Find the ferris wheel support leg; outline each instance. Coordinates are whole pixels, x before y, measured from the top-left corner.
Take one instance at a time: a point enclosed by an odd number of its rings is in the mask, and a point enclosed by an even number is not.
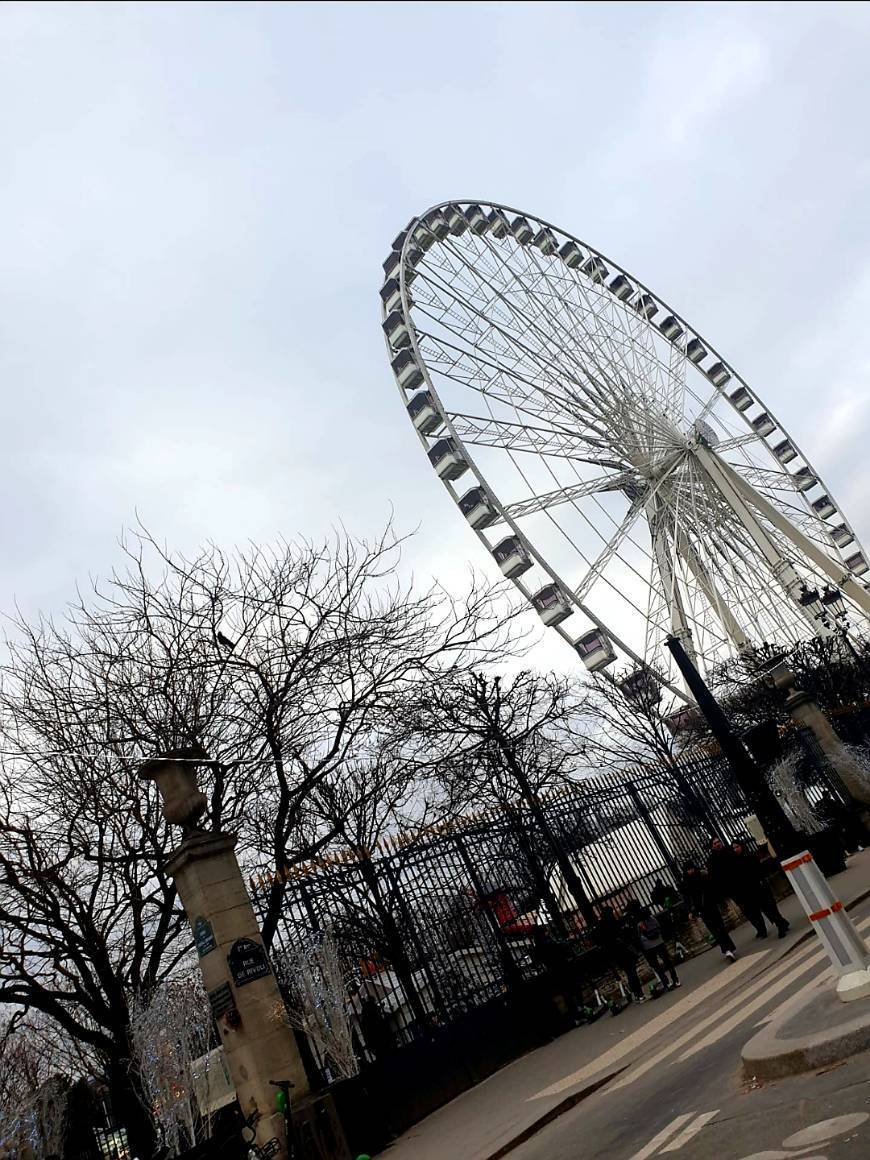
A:
[[[681,592],[677,583],[670,547],[670,542],[663,525],[662,510],[651,503],[646,505],[656,563],[669,609],[672,635],[678,638],[693,664],[697,667],[698,662]]]
[[[817,544],[798,529],[780,512],[726,464],[720,464],[737,491],[741,494],[810,559],[842,590],[843,594],[861,609],[866,615],[870,617],[870,592],[850,574],[844,570],[843,564],[831,559]]]
[[[697,553],[690,543],[684,531],[680,530],[677,539],[677,549],[691,571],[709,604],[715,611],[726,634],[740,653],[751,647],[751,641],[725,601]]]
[[[784,556],[750,509],[748,503],[763,499],[720,459],[700,442],[693,449],[695,455],[753,540],[789,599],[808,622],[815,635],[831,635],[831,630],[815,618],[808,608],[800,603],[803,582],[791,562]],[[784,532],[779,521],[771,518],[768,511],[762,513]],[[795,535],[800,535],[785,517],[780,517]],[[744,486],[754,494],[752,500],[746,493]],[[768,505],[770,510],[781,516],[772,505]],[[794,536],[788,536],[796,543]],[[802,548],[808,556],[813,557]]]

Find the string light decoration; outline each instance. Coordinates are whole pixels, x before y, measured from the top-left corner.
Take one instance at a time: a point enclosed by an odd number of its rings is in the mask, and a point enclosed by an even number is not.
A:
[[[291,1026],[305,1033],[326,1070],[336,1078],[350,1078],[359,1072],[359,1063],[354,1048],[350,993],[355,976],[343,959],[331,928],[312,932],[307,940],[276,957],[276,971],[287,999],[285,1017]]]
[[[209,1118],[201,1116],[193,1084],[192,1065],[213,1047],[213,1025],[207,996],[198,969],[160,984],[148,998],[136,997],[130,1003],[130,1019],[135,1065],[149,1107],[162,1132],[163,1143],[171,1156],[177,1156],[210,1134]]]

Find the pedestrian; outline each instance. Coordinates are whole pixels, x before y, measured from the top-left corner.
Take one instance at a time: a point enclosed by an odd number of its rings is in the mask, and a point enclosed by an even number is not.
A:
[[[708,873],[701,869],[694,861],[685,861],[683,868],[683,891],[690,915],[700,918],[726,958],[731,962],[737,960],[736,947],[726,928],[716,893]]]
[[[532,939],[533,954],[544,971],[555,993],[563,998],[570,1018],[575,1023],[583,1018],[585,1012],[592,1009],[592,1004],[586,1001],[584,976],[571,945],[563,939],[557,939],[547,927],[538,926],[534,929]]]
[[[653,915],[649,907],[642,907],[636,912],[639,916],[636,929],[641,949],[647,961],[665,989],[670,990],[681,986],[674,964],[669,953],[658,921]]]
[[[756,930],[756,938],[763,939],[768,935],[765,918],[777,929],[780,938],[784,937],[790,925],[779,910],[769,885],[765,877],[757,854],[750,853],[743,842],[735,841],[727,849],[719,838],[713,840],[708,867],[712,881],[720,896],[730,898],[734,901]]]
[[[625,923],[620,921],[612,907],[606,905],[599,908],[599,919],[596,929],[596,941],[610,963],[612,968],[618,975],[620,970],[624,973],[631,998],[636,1001],[644,1001],[643,989],[637,971],[637,940],[627,932]]]
[[[679,895],[675,888],[669,884],[667,886],[660,877],[654,881],[650,896],[651,904],[656,907],[663,910],[671,909],[679,900]]]
[[[863,823],[855,810],[841,801],[836,800],[830,792],[825,792],[821,797],[816,808],[820,818],[828,826],[834,829],[845,850],[851,853],[862,851],[868,843],[868,835]]]

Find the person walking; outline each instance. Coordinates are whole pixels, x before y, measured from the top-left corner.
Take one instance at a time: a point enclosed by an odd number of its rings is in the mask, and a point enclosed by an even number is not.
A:
[[[742,842],[735,840],[732,844],[735,872],[735,889],[738,895],[737,902],[755,928],[758,938],[766,938],[768,933],[765,923],[765,918],[776,928],[779,938],[783,938],[791,926],[780,911],[757,854],[749,851]]]
[[[681,986],[674,964],[669,953],[658,921],[653,915],[649,907],[643,907],[638,911],[637,934],[641,949],[647,961],[665,989],[670,990]]]
[[[728,849],[719,838],[713,840],[708,867],[711,879],[721,898],[731,898],[737,905],[756,930],[756,938],[763,939],[768,935],[765,918],[777,929],[780,938],[784,937],[790,925],[780,912],[756,854],[750,853],[742,841],[734,841]]]
[[[606,905],[599,908],[599,919],[596,929],[596,941],[617,975],[621,971],[625,976],[631,998],[635,1001],[644,1001],[643,989],[637,971],[637,940],[627,934],[624,922],[620,921],[612,907]]]
[[[736,947],[726,928],[714,887],[707,872],[703,870],[694,861],[685,861],[683,868],[683,893],[691,916],[697,916],[705,925],[726,959],[733,963],[737,958]]]

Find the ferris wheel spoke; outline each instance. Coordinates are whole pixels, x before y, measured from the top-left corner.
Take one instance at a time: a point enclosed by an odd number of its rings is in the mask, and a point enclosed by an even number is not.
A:
[[[562,398],[565,406],[566,381],[575,389],[570,395],[575,407],[580,401],[576,397],[577,390],[582,391],[582,381],[571,377],[571,371],[558,373],[555,361],[558,350],[543,351],[528,345],[530,331],[517,335],[505,324],[497,325],[488,320],[482,310],[475,306],[468,306],[463,302],[470,313],[487,322],[490,331],[499,336],[505,344],[504,354],[513,354],[506,367],[503,360],[495,365],[502,367],[508,373],[516,373],[520,367],[525,367],[524,376],[535,381],[535,376],[543,380],[538,389],[545,389],[552,398]],[[608,409],[600,398],[587,397],[581,402],[583,407],[602,421],[609,419]],[[471,348],[468,353],[477,352],[481,347],[480,340],[475,346],[474,339],[482,339],[482,335],[469,335],[448,329],[450,333],[466,342]],[[456,303],[461,301],[448,285],[443,288]],[[443,318],[432,314],[430,310],[422,312],[444,326]]]
[[[745,434],[721,441],[717,444],[716,449],[717,453],[722,454],[727,451],[750,446],[757,445],[758,441],[758,435],[754,433],[750,434]]]
[[[575,432],[532,426],[517,422],[508,422],[491,417],[487,418],[461,413],[447,412],[454,430],[464,441],[478,446],[497,447],[513,451],[520,451],[566,458],[593,465],[626,471],[630,465],[614,460],[590,456],[589,442]]]
[[[578,433],[578,437],[586,437],[586,431],[591,431],[603,444],[605,432],[600,416],[595,412],[578,406],[574,413],[570,415],[564,396],[556,394],[547,387],[503,365],[436,337],[425,331],[420,331],[421,346],[431,368],[458,383],[474,390],[485,397],[517,408],[539,420],[543,419],[551,423],[564,423],[567,419],[582,420],[585,430]]]
[[[643,511],[645,497],[640,497],[632,501],[626,514],[613,535],[597,558],[592,562],[582,582],[574,591],[575,600],[584,601],[593,586],[616,555],[634,525]]]
[[[612,399],[619,399],[619,391],[613,388],[623,386],[613,382],[610,367],[612,359],[606,364],[592,356],[596,376],[602,379],[609,392],[602,389],[595,376],[590,376],[588,366],[590,352],[577,347],[575,336],[565,327],[560,327],[554,334],[552,318],[547,318],[544,326],[540,323],[545,316],[529,288],[515,269],[508,267],[513,280],[520,286],[529,303],[534,305],[531,312],[521,309],[511,302],[503,292],[498,292],[499,299],[514,311],[523,334],[534,336],[542,343],[542,353],[548,357],[547,367],[553,362],[548,356],[553,346],[571,360],[574,373],[571,377],[587,397],[592,393],[599,407],[612,407]],[[461,253],[455,251],[461,261],[468,261]]]
[[[514,520],[566,503],[575,501],[587,496],[608,492],[616,492],[637,486],[635,477],[631,473],[620,472],[562,488],[504,506],[504,515]]]

